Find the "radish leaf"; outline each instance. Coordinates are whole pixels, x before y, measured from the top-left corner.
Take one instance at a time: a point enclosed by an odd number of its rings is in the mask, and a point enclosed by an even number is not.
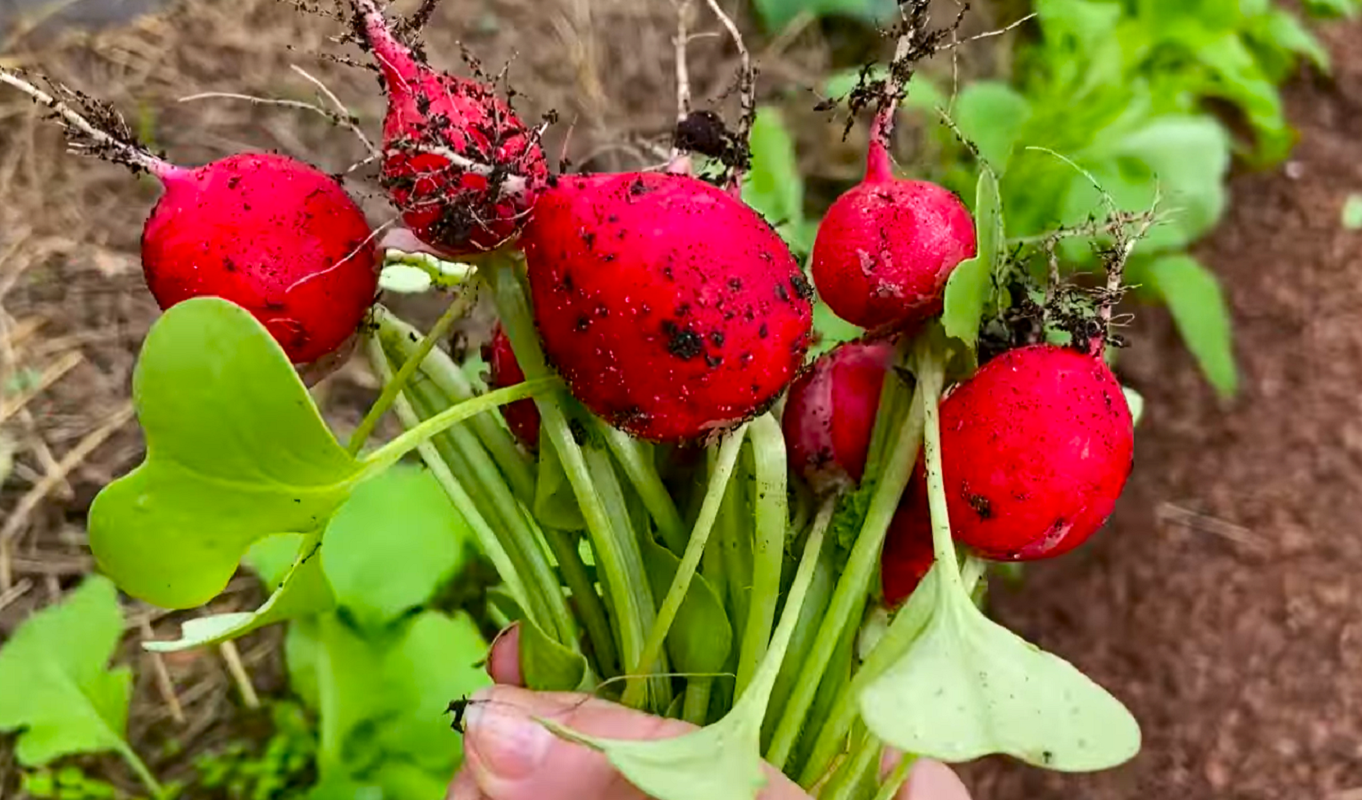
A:
[[[221,299],[202,297],[182,302],[166,312],[147,335],[133,380],[134,399],[147,442],[147,459],[130,474],[110,484],[97,496],[89,516],[89,543],[102,570],[130,595],[165,608],[189,608],[208,601],[224,587],[252,542],[274,533],[314,531],[346,497],[362,469],[328,431],[302,382],[275,340],[246,310]]]
[[[994,290],[994,276],[1003,264],[1005,244],[1001,203],[997,178],[991,170],[986,167],[979,172],[974,210],[976,234],[976,256],[959,264],[951,274],[946,287],[942,320],[947,335],[965,342],[971,349],[976,341],[985,308]]]
[[[435,479],[425,470],[400,465],[356,487],[348,500],[336,512],[326,527],[321,565],[338,601],[363,627],[381,627],[424,602],[461,566],[468,529]]]
[[[586,661],[582,654],[560,644],[538,627],[531,617],[523,617],[520,621],[519,657],[521,672],[527,687],[535,690],[548,691],[563,691],[586,690],[592,688],[584,683],[588,673]]]
[[[1195,357],[1204,374],[1224,398],[1237,394],[1238,374],[1233,352],[1230,313],[1220,285],[1215,276],[1190,255],[1180,254],[1162,257],[1143,266],[1137,274],[1138,279],[1159,295],[1167,305],[1182,338]]]
[[[172,652],[214,644],[237,638],[266,625],[327,610],[335,605],[335,599],[323,573],[319,548],[322,534],[318,532],[302,536],[293,535],[295,556],[267,601],[253,612],[233,612],[186,620],[182,626],[180,639],[173,641],[152,641],[144,643],[145,649],[158,652]]]
[[[39,766],[70,754],[114,751],[122,755],[154,795],[162,795],[161,789],[125,738],[133,675],[128,667],[106,669],[123,633],[123,621],[114,585],[106,578],[94,574],[60,603],[38,611],[22,623],[0,651],[0,732],[19,731],[14,751],[20,765]]]
[[[710,674],[723,672],[732,646],[733,631],[722,601],[710,583],[701,574],[695,573],[666,639],[667,652],[674,669],[682,673]],[[646,537],[640,542],[644,564],[655,598],[665,598],[681,560],[666,548]]]
[[[961,762],[996,753],[1008,754],[1034,765],[1060,771],[1090,771],[1117,766],[1134,756],[1141,745],[1138,724],[1121,703],[1067,662],[1036,647],[985,617],[963,592],[942,583],[935,565],[917,591],[935,593],[935,604],[925,630],[899,661],[864,689],[858,700],[865,724],[888,745],[948,762]]]

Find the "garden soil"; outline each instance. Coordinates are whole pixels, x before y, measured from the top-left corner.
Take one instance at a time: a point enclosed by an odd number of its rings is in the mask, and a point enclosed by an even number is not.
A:
[[[1146,399],[1145,418],[1136,436],[1136,469],[1110,528],[1071,556],[1029,570],[1024,588],[995,595],[998,617],[1026,637],[1068,658],[1128,703],[1144,729],[1144,751],[1131,765],[1102,775],[1060,777],[996,763],[971,771],[980,800],[1023,799],[1231,798],[1246,800],[1357,800],[1362,797],[1362,231],[1344,231],[1339,214],[1348,193],[1362,192],[1362,26],[1352,25],[1327,34],[1335,62],[1334,79],[1300,79],[1287,91],[1289,114],[1302,136],[1290,162],[1272,173],[1239,175],[1232,183],[1229,217],[1197,252],[1223,279],[1233,309],[1243,396],[1224,405],[1202,381],[1164,314],[1141,310],[1119,371]]]
[[[1205,386],[1163,311],[1141,308],[1119,371],[1147,399],[1133,478],[1110,529],[1066,559],[1028,569],[1025,586],[994,591],[994,611],[1025,636],[1067,657],[1129,703],[1144,727],[1144,751],[1130,766],[1096,776],[1058,776],[995,761],[965,769],[979,800],[1124,799],[1362,800],[1362,232],[1343,231],[1339,214],[1346,195],[1362,188],[1362,24],[1331,30],[1336,78],[1300,77],[1287,93],[1301,142],[1288,166],[1235,178],[1229,217],[1198,253],[1224,279],[1234,311],[1244,392],[1225,404]],[[0,639],[28,614],[72,588],[91,564],[83,544],[83,515],[99,486],[137,462],[141,440],[123,419],[133,355],[156,310],[140,285],[136,251],[139,222],[156,193],[117,170],[64,156],[59,141],[24,103],[0,95],[0,370],[43,388],[4,421],[20,464],[0,496],[0,525],[22,514],[0,555]],[[178,159],[196,163],[245,146],[277,148],[339,170],[364,154],[354,142],[319,118],[227,100],[176,104],[178,96],[209,90],[310,98],[310,86],[287,68],[295,62],[326,81],[372,130],[381,111],[370,74],[316,58],[341,27],[271,0],[192,3],[193,12],[37,45],[26,38],[0,44],[0,63],[42,64],[62,79],[111,99]],[[656,146],[671,118],[670,3],[633,0],[445,0],[432,27],[432,53],[452,53],[454,30],[491,66],[517,55],[511,73],[536,110],[557,108],[573,132],[567,147],[578,163],[617,170],[657,162]],[[184,617],[129,604],[129,635],[121,657],[140,668],[130,731],[164,778],[186,778],[193,754],[264,729],[262,713],[246,710],[223,653],[182,654],[159,665],[137,647],[140,637],[171,637]],[[841,143],[832,125],[795,115],[813,96],[785,96],[815,188],[853,179],[864,139]],[[767,84],[811,85],[835,57],[835,46],[808,30],[757,48]],[[733,54],[718,36],[696,41],[692,53],[695,97],[732,108]],[[323,406],[338,428],[353,425],[375,387],[356,364],[323,386]],[[237,653],[261,693],[282,690],[277,630],[248,636]],[[211,610],[238,610],[259,602],[259,587],[242,576]],[[354,183],[376,221],[387,217],[374,183]],[[0,796],[15,785],[12,755],[0,744]],[[131,788],[115,759],[89,765]],[[184,747],[163,756],[171,738]]]

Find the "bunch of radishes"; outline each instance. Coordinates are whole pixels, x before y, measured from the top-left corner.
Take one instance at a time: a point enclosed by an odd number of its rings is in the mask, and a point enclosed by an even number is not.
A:
[[[493,424],[438,444],[451,474],[474,489],[469,512],[484,514],[510,554],[503,569],[516,571],[552,552],[552,566],[503,577],[521,591],[520,619],[585,667],[575,674],[610,697],[703,724],[755,713],[762,754],[811,786],[853,763],[860,739],[815,716],[814,695],[841,671],[844,681],[829,690],[849,712],[846,677],[873,660],[872,611],[899,609],[942,556],[941,529],[974,558],[1020,562],[1052,557],[1076,548],[1106,521],[1132,467],[1133,429],[1124,393],[1103,358],[1104,333],[1069,344],[1032,344],[1000,354],[966,375],[936,323],[953,269],[976,255],[975,221],[957,197],[937,185],[895,178],[886,146],[901,83],[885,86],[863,181],[834,202],[817,231],[810,281],[776,231],[730,187],[719,188],[678,169],[620,174],[551,175],[534,132],[486,84],[434,71],[398,38],[370,0],[355,0],[358,38],[376,61],[390,102],[383,128],[382,181],[402,220],[431,252],[475,264],[474,283],[489,286],[503,318],[484,351],[493,388],[556,373],[569,393],[523,400],[501,409],[516,446]],[[202,294],[225,298],[251,311],[298,366],[345,356],[355,337],[374,337],[383,372],[410,378],[405,359],[420,357],[442,391],[394,384],[426,418],[471,392],[440,350],[413,350],[389,315],[365,327],[379,290],[376,233],[335,178],[283,156],[238,154],[192,170],[171,166],[116,132],[94,130],[74,110],[13,74],[0,74],[63,116],[69,129],[104,154],[155,174],[166,190],[144,228],[143,259],[148,285],[162,309]],[[867,333],[806,364],[815,288],[830,310]],[[707,591],[726,618],[723,644],[696,643],[694,597]],[[606,745],[600,745],[640,787],[670,797]],[[565,591],[581,626],[561,618]],[[954,378],[935,412],[941,375]],[[878,561],[880,582],[863,574]]]

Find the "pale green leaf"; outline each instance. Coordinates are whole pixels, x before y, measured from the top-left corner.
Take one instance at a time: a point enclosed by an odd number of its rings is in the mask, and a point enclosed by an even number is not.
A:
[[[960,93],[955,104],[955,121],[963,137],[975,145],[983,159],[1000,173],[1005,170],[1014,146],[1031,114],[1030,102],[1021,94],[1002,81],[981,81],[968,84]]]
[[[1160,297],[1168,307],[1183,340],[1196,359],[1206,377],[1222,396],[1229,397],[1237,393],[1238,375],[1233,349],[1230,312],[1218,280],[1194,258],[1183,253],[1160,258],[1148,264],[1141,273],[1143,283]]]
[[[132,752],[125,739],[132,674],[125,666],[111,670],[107,666],[123,633],[123,622],[114,586],[106,577],[90,576],[61,602],[36,612],[22,623],[0,650],[0,724],[0,732],[19,732],[14,754],[24,766],[40,766],[65,755],[105,751]]]
[[[1179,226],[1187,230],[1189,239],[1208,231],[1223,216],[1226,200],[1225,182],[1230,162],[1230,142],[1223,128],[1210,117],[1170,117],[1157,118],[1140,129],[1122,138],[1112,151],[1119,157],[1134,158],[1147,166],[1157,183],[1165,206],[1173,210]],[[1137,207],[1128,199],[1121,206],[1127,210],[1145,210],[1153,198],[1149,198]]]
[[[418,294],[429,290],[433,284],[431,274],[418,267],[408,264],[398,262],[385,267],[380,274],[379,285],[382,290],[402,294]]]
[[[1276,46],[1305,59],[1321,72],[1327,74],[1330,70],[1330,55],[1319,40],[1301,21],[1295,14],[1285,9],[1273,7],[1263,16],[1263,23],[1266,34]]]
[[[1354,193],[1347,196],[1341,214],[1341,223],[1344,229],[1351,231],[1362,230],[1362,193]]]
[[[1005,244],[1001,203],[997,179],[990,169],[985,168],[980,171],[976,189],[976,200],[974,213],[977,245],[976,256],[961,263],[953,270],[947,282],[942,320],[946,333],[972,347],[976,340],[986,305],[993,291],[995,273],[1000,270],[1003,262]]]
[[[336,511],[325,531],[322,567],[338,601],[364,626],[381,626],[426,601],[459,568],[469,531],[435,478],[424,469],[399,465],[357,486],[347,501]]]
[[[147,458],[135,471],[109,485],[97,496],[89,516],[89,541],[99,566],[129,594],[165,608],[189,608],[206,602],[223,589],[252,542],[274,533],[315,531],[344,499],[361,468],[325,427],[303,383],[272,336],[246,310],[220,299],[204,297],[181,302],[165,313],[147,335],[134,377],[133,395],[147,442]]]
[[[813,303],[813,329],[817,340],[810,346],[809,357],[814,358],[833,349],[839,344],[857,339],[865,335],[865,330],[840,318],[820,299]]]
[[[294,554],[291,563],[266,602],[253,612],[232,612],[187,620],[183,624],[179,641],[146,641],[143,646],[150,651],[170,652],[214,644],[237,638],[266,625],[327,610],[335,606],[335,599],[323,573],[319,532],[299,537],[293,544]],[[290,543],[283,537],[269,537],[274,540]]]
[[[1142,395],[1133,388],[1123,386],[1123,391],[1132,419],[1132,425],[1138,425],[1143,415],[1144,409],[1144,399]]]
[[[690,674],[714,674],[724,670],[732,645],[733,631],[722,601],[710,583],[698,572],[693,578],[666,639],[666,647],[670,663],[678,672]],[[666,596],[681,560],[669,550],[649,538],[644,538],[641,543],[644,564],[654,596],[659,599]]]
[[[864,724],[890,746],[955,764],[991,754],[1006,754],[1040,767],[1062,771],[1088,771],[1114,767],[1134,757],[1140,746],[1139,726],[1122,704],[1064,660],[1043,651],[985,617],[962,591],[942,589],[935,566],[914,594],[936,599],[927,627],[894,665],[870,683],[858,698]]]

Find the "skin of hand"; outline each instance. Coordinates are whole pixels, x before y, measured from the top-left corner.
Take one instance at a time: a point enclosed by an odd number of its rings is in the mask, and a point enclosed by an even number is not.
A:
[[[522,688],[518,651],[518,630],[513,626],[502,633],[492,645],[486,668],[497,685],[475,693],[465,713],[464,765],[449,788],[447,800],[648,800],[621,776],[599,752],[557,738],[533,720],[537,717],[550,717],[564,725],[590,735],[629,739],[656,739],[674,737],[694,729],[689,723],[648,715],[607,701],[576,694],[536,692]],[[967,789],[953,771],[939,762],[919,758],[895,800],[970,800]],[[769,782],[760,795],[760,800],[809,800],[809,795],[778,771],[768,767]]]

